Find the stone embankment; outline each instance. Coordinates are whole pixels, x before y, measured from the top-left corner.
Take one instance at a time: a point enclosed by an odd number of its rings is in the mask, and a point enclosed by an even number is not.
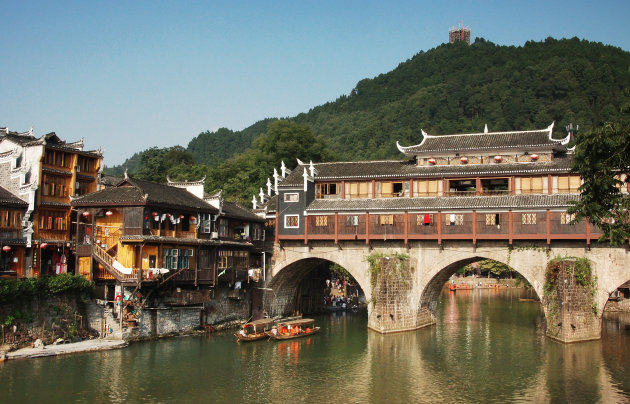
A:
[[[0,352],[0,361],[10,359],[21,359],[41,357],[61,355],[74,353],[99,351],[117,349],[125,347],[129,344],[123,340],[92,339],[74,343],[63,344],[23,348],[12,352],[4,353]]]

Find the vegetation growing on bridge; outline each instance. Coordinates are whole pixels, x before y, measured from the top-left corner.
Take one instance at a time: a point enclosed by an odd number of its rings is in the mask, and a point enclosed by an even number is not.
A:
[[[370,279],[371,294],[372,298],[371,301],[374,306],[377,304],[379,291],[383,291],[389,285],[396,283],[406,287],[409,286],[411,278],[411,267],[409,264],[409,256],[406,254],[394,252],[380,253],[376,252],[365,257],[369,265],[368,271]]]
[[[597,288],[597,278],[593,275],[590,260],[587,258],[563,257],[556,257],[548,263],[545,275],[544,296],[548,309],[548,324],[551,328],[557,326],[560,306],[562,303],[558,298],[558,293],[559,283],[563,278],[567,284],[565,287],[572,287],[573,284],[580,286],[585,293],[590,297],[590,308],[596,316],[597,314],[597,306],[594,300]]]

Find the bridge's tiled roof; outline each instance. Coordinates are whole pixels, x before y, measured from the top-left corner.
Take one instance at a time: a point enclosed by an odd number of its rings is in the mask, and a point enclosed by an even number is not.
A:
[[[532,209],[565,208],[570,205],[570,201],[574,201],[580,198],[580,194],[557,194],[553,195],[531,194],[524,195],[488,196],[445,197],[389,198],[367,199],[318,199],[314,201],[307,207],[306,211],[312,213],[338,211],[357,211],[362,212],[369,211],[426,211],[455,209],[453,210],[492,209]]]
[[[461,177],[493,175],[529,175],[551,173],[568,173],[571,169],[573,158],[569,155],[555,157],[551,162],[528,162],[506,163],[451,165],[419,166],[412,161],[391,160],[387,161],[364,161],[320,163],[314,164],[316,172],[315,181],[340,180],[355,180],[400,178]],[[303,185],[303,166],[299,166],[278,186],[282,188],[291,187],[298,187]]]
[[[421,155],[429,155],[433,153],[464,152],[475,151],[510,150],[566,150],[567,139],[552,139],[553,124],[547,128],[540,130],[514,131],[444,135],[429,135],[423,132],[423,141],[417,145],[405,147],[398,145],[399,150],[408,156]]]

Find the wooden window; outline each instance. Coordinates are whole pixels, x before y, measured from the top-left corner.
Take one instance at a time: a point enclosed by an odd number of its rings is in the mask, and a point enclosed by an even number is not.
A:
[[[448,225],[454,225],[458,226],[463,225],[464,220],[463,219],[463,214],[446,214],[445,217],[445,224]]]
[[[284,202],[298,202],[299,200],[299,194],[297,193],[285,193],[284,196]]]
[[[406,195],[409,188],[409,182],[408,181],[404,182],[378,182],[376,192],[378,197],[401,197]]]
[[[497,214],[494,213],[490,214],[486,214],[485,217],[485,224],[488,225],[500,225],[500,214]]]
[[[355,216],[347,216],[346,219],[346,224],[349,226],[358,226],[359,220],[358,221],[358,216],[354,215]]]
[[[321,199],[336,198],[340,196],[341,192],[341,188],[340,183],[317,183],[316,186],[316,198]]]
[[[438,196],[438,180],[415,180],[414,183],[414,196]]]
[[[345,198],[370,198],[370,189],[371,183],[367,182],[345,182]]]
[[[578,189],[581,184],[581,180],[579,176],[571,175],[573,176],[558,176],[558,193],[579,193]]]
[[[315,225],[318,226],[326,226],[328,225],[327,221],[328,217],[326,216],[316,216],[315,219]]]
[[[433,221],[433,214],[418,214],[416,217],[416,225],[420,226],[423,225],[430,225]]]
[[[562,213],[560,217],[560,223],[563,224],[571,224],[572,221],[575,220],[575,214],[563,213]]]
[[[260,240],[261,238],[261,228],[259,224],[252,224],[251,230],[252,234],[252,237],[250,237],[254,240]]]
[[[536,221],[537,217],[536,213],[523,213],[522,216],[522,224],[536,224]]]
[[[228,237],[229,235],[229,228],[228,223],[226,219],[220,218],[219,221],[219,236],[222,237]]]
[[[543,177],[521,177],[521,194],[540,194],[544,193],[543,188]]]
[[[299,227],[299,216],[297,215],[285,215],[285,228],[295,228]]]
[[[379,224],[382,225],[393,225],[394,223],[394,216],[392,215],[379,215]]]

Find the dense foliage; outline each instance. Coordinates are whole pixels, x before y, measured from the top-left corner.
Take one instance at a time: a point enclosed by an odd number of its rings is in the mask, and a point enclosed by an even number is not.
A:
[[[47,297],[65,293],[71,293],[83,296],[90,296],[94,288],[94,283],[88,280],[82,275],[61,274],[53,277],[13,279],[0,279],[0,303],[5,303],[14,301],[25,300],[25,301],[40,297]]]
[[[433,134],[481,132],[487,122],[491,131],[547,127],[553,120],[560,129],[570,122],[579,124],[583,133],[608,121],[618,122],[624,100],[623,89],[630,86],[630,75],[625,72],[630,64],[630,53],[617,48],[574,38],[559,40],[550,38],[542,42],[528,42],[522,47],[502,46],[477,38],[473,44],[444,44],[428,51],[419,53],[388,73],[359,81],[349,94],[287,120],[300,124],[293,129],[309,126],[309,137],[302,140],[297,148],[289,142],[279,145],[263,145],[263,141],[275,141],[268,134],[275,120],[267,118],[242,131],[233,131],[223,128],[216,131],[201,133],[189,143],[186,150],[198,164],[181,166],[168,161],[159,164],[155,159],[165,159],[169,149],[151,149],[135,155],[124,164],[132,174],[140,173],[145,163],[145,153],[151,166],[140,175],[148,179],[165,179],[166,174],[176,179],[198,179],[207,174],[210,188],[224,188],[227,198],[249,200],[280,163],[279,157],[289,164],[297,159],[320,161],[325,159],[356,160],[401,157],[395,146],[397,139],[403,146],[419,143],[421,129]],[[321,152],[305,153],[302,148],[311,149],[311,145],[304,144],[311,136],[323,145],[323,138],[335,154]],[[273,156],[258,152],[260,147],[273,150]],[[122,166],[105,170],[110,173],[122,173]]]
[[[469,274],[476,273],[483,276],[484,275],[488,277],[494,276],[495,277],[505,278],[507,277],[512,278],[515,272],[507,265],[500,262],[488,259],[479,261],[474,264],[469,264],[459,269],[457,272],[464,275]]]

